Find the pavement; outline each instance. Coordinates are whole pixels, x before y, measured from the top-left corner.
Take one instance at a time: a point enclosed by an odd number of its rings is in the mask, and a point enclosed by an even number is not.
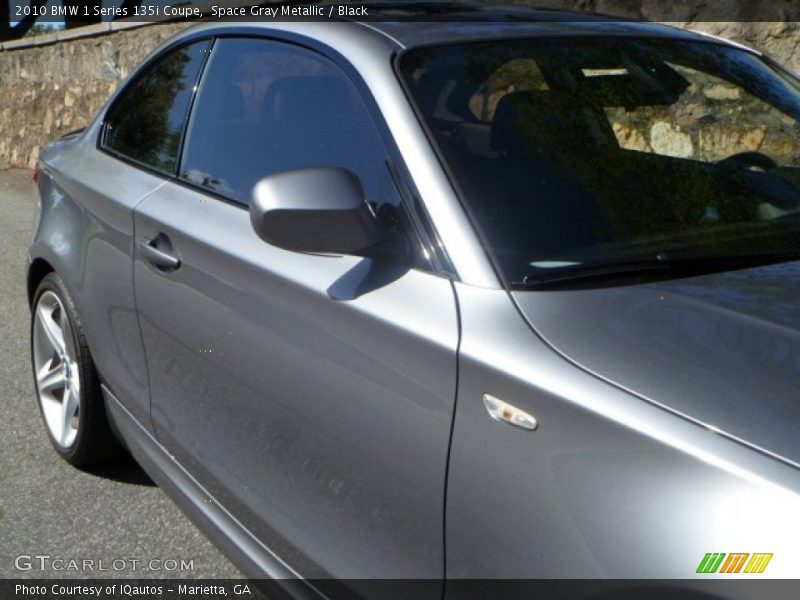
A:
[[[131,459],[124,459],[114,465],[88,473],[70,466],[51,449],[36,403],[29,359],[29,314],[25,289],[24,261],[32,233],[34,202],[30,170],[0,170],[0,432],[0,578],[106,577],[241,578],[241,573],[211,544]],[[192,569],[179,570],[180,560],[191,561]],[[83,560],[93,561],[90,569],[73,569],[84,565]],[[175,567],[169,560],[177,561],[178,570],[166,570]],[[101,562],[106,571],[99,572]]]

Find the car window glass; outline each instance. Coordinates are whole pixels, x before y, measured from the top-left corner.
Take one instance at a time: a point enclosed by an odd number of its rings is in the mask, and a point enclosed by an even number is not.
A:
[[[779,165],[800,167],[800,155],[797,151],[798,124],[793,118],[750,93],[741,85],[710,73],[673,63],[666,63],[689,82],[689,86],[677,99],[675,103],[667,105],[627,107],[604,107],[605,112],[613,126],[613,131],[621,148],[666,156],[712,162],[740,152],[759,152],[767,154]]]
[[[176,168],[181,138],[191,98],[209,43],[205,40],[179,48],[159,60],[127,86],[110,111],[105,123],[103,146],[126,157],[162,171],[173,173]]]
[[[481,121],[489,123],[493,120],[496,108],[500,100],[509,93],[534,90],[548,90],[549,88],[542,74],[536,61],[530,58],[516,58],[504,63],[491,74],[475,91],[469,101],[469,108],[473,115]]]
[[[229,38],[218,40],[202,80],[191,119],[180,174],[181,178],[242,203],[249,203],[253,187],[263,177],[288,170],[314,166],[337,166],[349,169],[359,177],[369,200],[379,206],[387,203],[398,204],[399,198],[385,165],[387,153],[370,114],[350,80],[329,60],[313,52],[287,44],[266,40]]]
[[[643,39],[557,38],[490,41],[414,49],[401,58],[401,72],[487,248],[507,283],[524,286],[526,281],[557,280],[563,272],[620,264],[680,262],[722,269],[740,259],[788,260],[796,253],[800,236],[800,82],[749,52],[705,41]]]

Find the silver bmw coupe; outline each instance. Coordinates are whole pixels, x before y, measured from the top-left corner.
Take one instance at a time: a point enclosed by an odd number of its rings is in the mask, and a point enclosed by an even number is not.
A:
[[[165,43],[125,80],[86,129],[56,141],[42,151],[36,175],[39,210],[27,267],[33,370],[43,420],[56,451],[76,466],[111,458],[122,445],[248,576],[276,578],[313,597],[315,581],[415,580],[429,582],[415,598],[454,597],[447,580],[469,579],[675,578],[686,594],[710,579],[796,577],[800,555],[800,81],[766,55],[722,40],[662,26],[547,11],[434,5],[429,20],[237,23],[221,21],[193,26]]]

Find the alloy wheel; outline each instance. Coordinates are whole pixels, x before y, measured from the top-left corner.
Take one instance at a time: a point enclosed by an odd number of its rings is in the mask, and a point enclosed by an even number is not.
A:
[[[33,332],[33,355],[37,392],[43,415],[52,438],[59,446],[65,449],[71,447],[77,437],[80,411],[80,375],[77,352],[68,314],[62,302],[56,294],[48,290],[40,296],[35,308]]]

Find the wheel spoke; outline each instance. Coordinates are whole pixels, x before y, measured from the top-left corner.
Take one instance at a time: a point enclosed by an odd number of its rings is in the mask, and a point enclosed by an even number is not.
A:
[[[54,309],[49,310],[43,306],[39,306],[39,321],[43,330],[54,351],[58,354],[63,354],[65,350],[64,336],[61,327],[54,320],[53,315]]]
[[[67,383],[60,366],[52,367],[51,364],[46,364],[37,375],[37,381],[41,393],[50,392],[66,386]]]
[[[76,355],[69,323],[66,311],[62,306],[60,310],[59,326],[60,328],[64,345],[64,353],[72,363],[76,360]]]
[[[69,445],[69,437],[73,429],[72,424],[72,420],[75,416],[78,408],[78,396],[72,392],[71,386],[66,386],[62,402],[61,425],[61,433],[60,440],[61,444],[65,446]]]
[[[72,372],[73,374],[70,379],[69,384],[71,392],[76,398],[80,398],[80,379],[76,372],[77,366],[71,365]]]

